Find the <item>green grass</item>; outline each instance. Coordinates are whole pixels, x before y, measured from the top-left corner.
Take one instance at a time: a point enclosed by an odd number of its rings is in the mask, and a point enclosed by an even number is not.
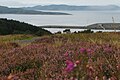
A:
[[[29,35],[8,35],[4,36],[0,36],[0,43],[5,42],[9,42],[19,40],[29,40],[33,38],[35,36]]]
[[[118,33],[88,33],[90,34],[86,33],[88,34],[82,33],[78,33],[80,34],[61,34],[56,36],[61,36],[67,38],[69,41],[74,42],[82,41],[85,42],[98,43],[100,44],[107,43],[115,45],[120,45],[120,34]]]

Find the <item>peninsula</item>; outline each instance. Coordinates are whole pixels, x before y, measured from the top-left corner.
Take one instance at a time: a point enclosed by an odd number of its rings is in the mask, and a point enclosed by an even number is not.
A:
[[[4,6],[0,6],[0,14],[30,14],[43,15],[71,15],[67,13],[57,12],[46,12],[33,10],[28,10],[20,8],[11,8]]]

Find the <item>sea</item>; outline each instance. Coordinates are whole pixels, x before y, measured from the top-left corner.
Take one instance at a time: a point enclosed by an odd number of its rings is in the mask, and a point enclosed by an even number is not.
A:
[[[112,17],[114,18],[114,22],[116,23],[120,23],[120,11],[50,11],[53,12],[62,12],[71,14],[73,15],[35,15],[31,14],[33,15],[29,14],[30,15],[24,14],[0,14],[0,18],[4,18],[16,20],[27,23],[38,26],[54,25],[67,26],[85,26],[97,23],[113,23],[113,21]],[[50,32],[55,33],[59,31],[64,32],[62,31],[66,29],[63,28],[62,29],[60,28],[44,28],[47,30],[52,31]],[[79,31],[83,31],[85,29],[71,29],[70,28],[71,32],[77,31],[75,32]],[[113,31],[115,30],[101,30],[103,31]],[[102,31],[100,30],[94,30],[95,32],[100,31]],[[120,31],[120,30],[116,30],[119,31]]]

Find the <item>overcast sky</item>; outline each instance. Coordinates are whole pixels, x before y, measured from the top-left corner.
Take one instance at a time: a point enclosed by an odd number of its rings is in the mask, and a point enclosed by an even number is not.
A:
[[[24,6],[29,6],[40,5],[55,4],[63,4],[78,5],[120,5],[120,0],[0,0],[0,5],[3,6],[9,6],[13,7],[13,6],[17,7]]]

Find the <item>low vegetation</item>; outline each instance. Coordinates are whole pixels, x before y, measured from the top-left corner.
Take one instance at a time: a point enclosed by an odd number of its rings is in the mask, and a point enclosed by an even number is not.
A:
[[[36,36],[30,35],[24,35],[20,34],[22,35],[15,34],[17,35],[13,34],[15,35],[3,35],[5,36],[1,35],[0,38],[0,43],[6,42],[10,42],[18,40],[22,40],[31,39]]]
[[[7,80],[5,79],[12,80],[19,80],[17,79],[26,80],[109,80],[119,80],[120,78],[120,34],[118,33],[79,33],[75,34],[59,34],[48,36],[44,36],[34,41],[30,44],[25,46],[21,46],[17,43],[9,42],[4,41],[4,43],[0,43],[0,79],[3,80]],[[20,35],[14,35],[19,38]],[[0,41],[2,37],[4,36],[0,36]],[[8,40],[12,40],[7,38],[6,38]],[[5,36],[8,37],[10,36]]]

